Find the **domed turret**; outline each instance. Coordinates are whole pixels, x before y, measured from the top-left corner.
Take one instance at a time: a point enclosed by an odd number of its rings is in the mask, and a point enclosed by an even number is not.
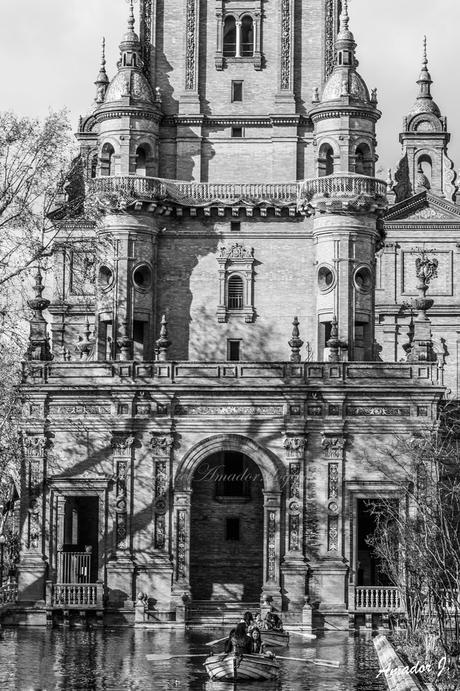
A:
[[[336,54],[334,70],[325,85],[321,101],[322,103],[326,102],[339,100],[344,97],[348,97],[353,100],[360,101],[367,104],[371,103],[371,98],[367,87],[362,77],[357,73],[356,68],[359,65],[355,55],[356,44],[352,33],[349,28],[349,20],[347,0],[344,0],[342,11],[340,18],[340,27],[336,42]]]
[[[392,189],[397,203],[417,193],[429,191],[434,194],[454,202],[457,189],[453,164],[447,153],[447,146],[451,136],[447,130],[447,122],[431,95],[431,87],[432,81],[428,66],[426,37],[424,36],[421,73],[417,82],[419,88],[415,102],[404,121],[400,141],[402,145],[402,156],[395,173],[396,183]]]
[[[375,124],[381,114],[377,107],[376,89],[370,93],[363,79],[356,70],[358,63],[355,54],[356,43],[350,30],[347,0],[343,0],[340,21],[340,27],[336,42],[335,67],[325,85],[321,99],[309,112],[315,126],[316,142],[318,154],[317,163],[317,172],[319,176],[335,173],[357,173],[370,176],[374,175],[376,157],[375,150]]]
[[[428,70],[428,63],[426,45],[426,37],[425,35],[423,45],[423,50],[422,67],[419,78],[416,83],[419,85],[419,93],[415,102],[409,113],[409,117],[422,113],[433,113],[437,118],[441,117],[441,113],[439,108],[433,100],[431,93],[431,87],[432,81],[431,76]]]
[[[143,103],[154,103],[155,99],[152,89],[146,77],[142,71],[141,44],[139,38],[134,30],[134,25],[135,21],[132,2],[130,8],[130,15],[128,21],[128,29],[123,37],[119,47],[121,55],[118,64],[118,72],[110,83],[105,94],[104,105],[112,104],[123,100],[127,98],[133,103],[137,101]]]

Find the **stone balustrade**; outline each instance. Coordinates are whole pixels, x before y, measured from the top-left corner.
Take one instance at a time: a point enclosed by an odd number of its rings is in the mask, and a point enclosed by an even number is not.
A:
[[[51,592],[50,604],[52,608],[60,608],[64,609],[79,608],[92,608],[96,609],[102,607],[103,585],[99,583],[92,584],[88,583],[52,583],[50,588]]]
[[[111,176],[96,178],[88,182],[88,192],[97,196],[123,195],[127,203],[137,200],[178,204],[182,206],[197,207],[203,206],[268,205],[279,207],[287,206],[301,208],[316,198],[352,198],[363,197],[384,200],[386,192],[386,183],[378,179],[352,173],[340,174],[308,179],[299,182],[259,183],[220,183],[167,180],[159,178],[136,176]]]
[[[355,588],[355,612],[360,612],[364,613],[369,612],[378,612],[401,611],[401,595],[398,587],[387,587],[371,586],[365,587],[359,586]]]
[[[340,363],[316,362],[294,363],[290,362],[226,361],[170,361],[160,362],[116,361],[110,362],[86,361],[59,362],[58,356],[51,362],[24,363],[23,368],[24,381],[33,384],[36,380],[41,386],[45,383],[58,384],[62,381],[78,384],[79,379],[91,377],[94,382],[106,379],[151,381],[156,383],[188,385],[195,386],[197,381],[204,382],[209,386],[249,386],[256,382],[258,386],[288,383],[292,386],[316,385],[320,384],[335,386],[348,383],[358,386],[374,388],[377,382],[403,387],[443,385],[442,369],[435,363],[344,362]]]

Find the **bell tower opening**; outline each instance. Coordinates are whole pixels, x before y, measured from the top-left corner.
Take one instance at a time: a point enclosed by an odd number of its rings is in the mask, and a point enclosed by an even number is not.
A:
[[[202,462],[195,472],[192,483],[190,565],[190,582],[193,600],[259,602],[263,581],[263,535],[264,513],[263,480],[258,466],[245,454],[234,451],[223,451],[210,456]]]

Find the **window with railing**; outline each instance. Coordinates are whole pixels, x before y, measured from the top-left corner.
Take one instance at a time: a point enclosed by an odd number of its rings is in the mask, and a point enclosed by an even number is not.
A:
[[[218,10],[217,14],[218,28],[218,34],[216,57],[215,61],[216,69],[221,70],[226,66],[226,61],[239,60],[252,62],[256,70],[262,69],[261,35],[261,19],[262,13],[261,0],[247,0],[242,3],[235,3],[235,7],[227,6]]]
[[[239,310],[243,308],[244,287],[242,278],[238,275],[232,275],[228,281],[228,297],[227,301],[228,309],[235,310]]]

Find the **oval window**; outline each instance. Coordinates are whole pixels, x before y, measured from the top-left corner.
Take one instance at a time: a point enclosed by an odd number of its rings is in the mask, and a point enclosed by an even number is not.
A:
[[[335,275],[332,269],[326,266],[322,266],[318,271],[318,285],[321,292],[325,292],[329,290],[334,286],[335,280]]]
[[[357,289],[362,292],[369,292],[372,287],[372,275],[370,269],[366,267],[361,267],[355,274],[354,280]]]
[[[152,279],[152,274],[151,270],[149,266],[144,264],[137,267],[134,271],[133,276],[133,280],[136,287],[142,290],[146,290],[150,287]]]
[[[105,265],[101,265],[99,269],[98,276],[98,280],[99,286],[103,289],[108,288],[112,282],[113,278],[113,272],[109,267]]]

